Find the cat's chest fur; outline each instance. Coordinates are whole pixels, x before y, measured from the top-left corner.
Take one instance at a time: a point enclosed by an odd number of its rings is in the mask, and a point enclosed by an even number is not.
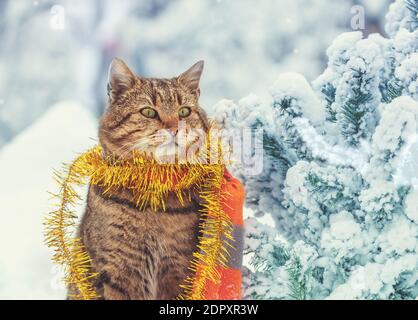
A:
[[[99,281],[97,290],[108,298],[141,299],[146,298],[150,299],[174,298],[179,292],[179,286],[189,273],[188,268],[198,242],[198,229],[200,215],[199,211],[200,207],[196,201],[189,201],[182,205],[178,202],[174,195],[170,195],[166,202],[168,210],[155,212],[149,209],[141,211],[129,200],[129,193],[121,192],[116,194],[111,197],[103,196],[99,188],[92,186],[89,191],[86,212],[80,227],[80,235],[92,259],[92,264],[96,272],[100,274],[104,284]],[[106,281],[111,288],[106,291]]]

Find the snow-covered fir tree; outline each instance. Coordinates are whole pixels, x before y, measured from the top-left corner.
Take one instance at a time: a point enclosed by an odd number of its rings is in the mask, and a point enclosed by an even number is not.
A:
[[[285,299],[417,299],[418,293],[418,0],[398,0],[390,6],[386,24],[387,39],[375,33],[363,39],[361,32],[344,33],[337,37],[327,51],[329,60],[327,69],[310,85],[300,74],[289,73],[281,75],[272,87],[270,101],[265,101],[252,95],[238,102],[222,101],[216,106],[218,120],[227,125],[226,129],[246,128],[263,129],[264,154],[262,174],[252,176],[244,173],[243,168],[238,165],[234,171],[244,181],[247,192],[247,204],[254,212],[254,216],[246,221],[246,252],[251,263],[245,274],[245,293],[247,298]],[[264,215],[273,217],[275,227],[263,224],[259,218]]]

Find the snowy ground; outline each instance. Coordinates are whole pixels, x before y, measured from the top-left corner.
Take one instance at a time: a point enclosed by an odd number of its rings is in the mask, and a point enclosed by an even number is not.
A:
[[[47,191],[55,191],[57,187],[52,177],[52,168],[61,169],[61,163],[71,161],[77,153],[82,152],[96,143],[96,120],[84,109],[76,103],[66,102],[55,106],[32,126],[23,132],[0,151],[0,175],[1,179],[0,208],[2,215],[2,222],[0,226],[0,243],[2,243],[2,252],[0,256],[0,299],[62,299],[66,293],[59,280],[60,276],[58,270],[51,264],[50,253],[43,242],[43,218],[50,208],[51,200]]]

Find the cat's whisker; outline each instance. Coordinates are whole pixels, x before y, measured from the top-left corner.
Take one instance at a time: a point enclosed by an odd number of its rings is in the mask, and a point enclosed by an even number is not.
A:
[[[142,139],[140,140],[136,143],[133,145],[133,148],[137,149],[144,146],[149,146],[149,139]]]
[[[130,147],[129,149],[129,145],[132,143],[128,142],[126,143],[117,149],[114,153],[116,155],[121,152],[123,152],[127,147],[129,151],[130,150],[132,149]]]
[[[111,134],[114,133],[110,131],[103,128],[102,128],[99,130],[107,133]]]

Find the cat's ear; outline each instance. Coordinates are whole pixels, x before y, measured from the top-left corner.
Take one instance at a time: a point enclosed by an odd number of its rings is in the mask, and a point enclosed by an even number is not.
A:
[[[188,88],[192,92],[198,96],[200,95],[200,91],[199,84],[201,76],[203,71],[204,65],[204,61],[201,60],[196,63],[186,71],[183,73],[178,77],[178,81]]]
[[[116,99],[118,95],[124,92],[133,86],[135,82],[135,76],[126,64],[119,58],[113,59],[109,68],[108,75],[108,95],[111,100],[112,101]]]

